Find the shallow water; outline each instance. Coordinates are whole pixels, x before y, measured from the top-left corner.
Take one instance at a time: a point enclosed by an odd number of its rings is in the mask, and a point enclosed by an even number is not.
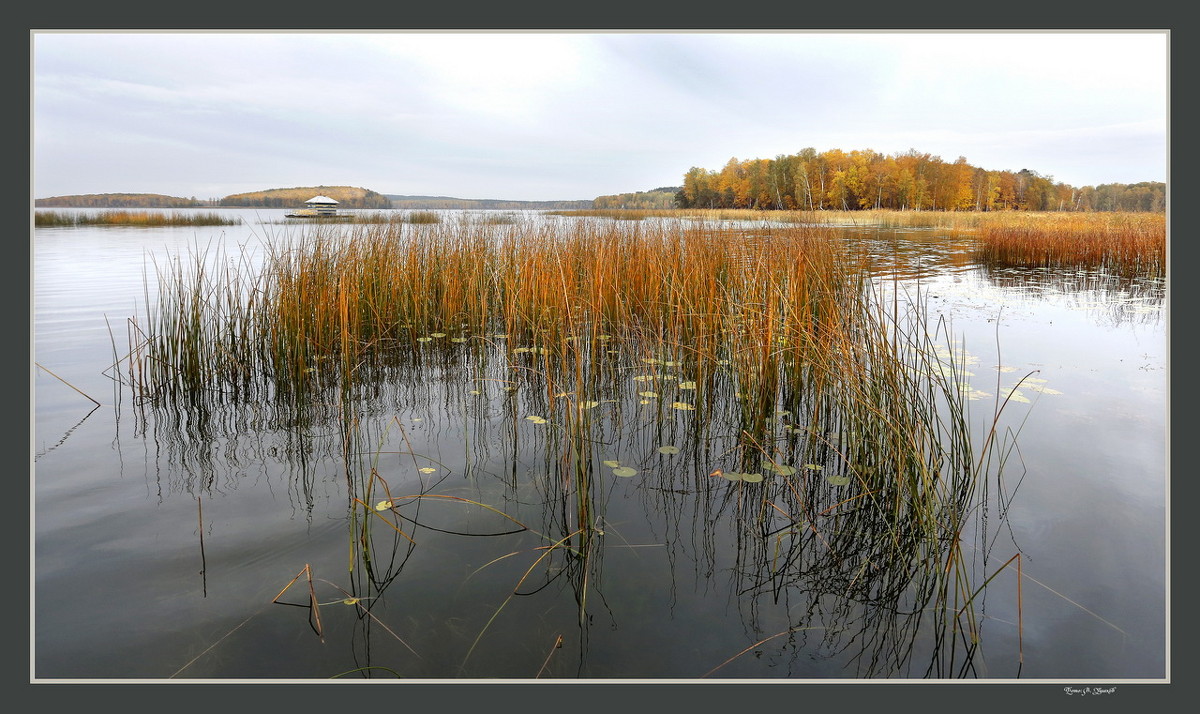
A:
[[[983,600],[982,649],[966,672],[935,658],[925,633],[931,624],[885,615],[875,603],[839,600],[845,577],[804,542],[788,553],[796,567],[790,576],[773,569],[779,557],[736,525],[744,484],[713,485],[709,476],[721,454],[688,447],[685,414],[662,419],[634,403],[596,407],[605,439],[594,455],[637,467],[638,477],[620,478],[597,466],[590,501],[605,533],[587,544],[587,563],[536,549],[562,536],[573,505],[556,482],[549,430],[523,418],[539,409],[536,397],[487,389],[474,396],[453,365],[361,404],[361,430],[347,442],[338,410],[314,405],[307,418],[239,408],[209,416],[138,411],[129,393],[110,377],[154,288],[151,258],[207,247],[252,256],[261,237],[287,232],[281,211],[242,211],[241,226],[205,228],[45,228],[34,233],[35,402],[33,415],[34,673],[35,678],[326,678],[334,675],[421,678],[745,678],[976,677],[989,679],[1156,680],[1166,677],[1167,325],[1161,283],[1121,283],[1094,274],[985,269],[970,262],[968,244],[935,231],[846,230],[846,241],[870,244],[885,272],[948,324],[970,361],[973,421],[982,433],[1003,395],[1026,379],[999,418],[1020,446],[1005,470],[1006,520],[989,522],[992,549],[980,572],[990,573],[1021,552],[1020,614],[1013,568],[990,582]],[[425,493],[489,504],[533,529],[513,534],[513,522],[466,501],[428,498],[397,509],[415,546],[376,517],[370,540],[373,572],[349,568],[355,538],[347,460],[374,465],[394,495]],[[306,575],[273,600],[307,565],[314,578],[320,634],[312,624]],[[663,444],[684,447],[678,456],[658,453]]]

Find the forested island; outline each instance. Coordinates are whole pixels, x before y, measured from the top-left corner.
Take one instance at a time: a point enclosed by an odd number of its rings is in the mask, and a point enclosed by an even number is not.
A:
[[[220,199],[217,205],[231,207],[293,208],[318,195],[326,196],[338,201],[339,208],[351,208],[384,209],[392,207],[390,200],[385,196],[375,191],[363,188],[346,186],[323,186],[285,188],[235,194]]]
[[[962,156],[952,162],[914,150],[892,156],[869,150],[819,152],[808,147],[795,155],[781,155],[773,159],[730,159],[720,171],[693,167],[684,175],[684,184],[674,198],[677,208],[733,208],[799,210],[858,210],[862,209],[972,211],[1014,210],[1037,211],[1107,211],[1164,212],[1166,203],[1165,183],[1108,184],[1092,187],[1075,188],[1028,169],[995,171],[972,166]]]

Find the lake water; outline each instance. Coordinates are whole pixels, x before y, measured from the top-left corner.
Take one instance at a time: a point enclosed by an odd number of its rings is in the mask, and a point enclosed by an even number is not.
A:
[[[980,571],[988,576],[1020,552],[1021,587],[1014,564],[999,574],[979,598],[981,642],[967,664],[942,660],[928,622],[881,615],[878,603],[840,600],[822,560],[796,554],[796,572],[781,571],[770,539],[754,542],[738,524],[739,484],[703,489],[684,473],[708,476],[714,460],[692,450],[665,456],[657,448],[680,440],[669,422],[605,423],[606,450],[645,477],[597,480],[592,498],[604,535],[591,542],[587,564],[546,552],[547,535],[567,521],[545,432],[512,415],[503,393],[472,394],[448,362],[361,405],[360,430],[348,438],[336,409],[314,404],[311,415],[263,415],[253,405],[203,417],[144,409],[118,379],[134,319],[155,296],[153,261],[215,246],[228,255],[255,255],[263,239],[305,230],[287,224],[282,211],[228,210],[240,226],[175,228],[36,228],[32,241],[35,348],[31,517],[34,552],[32,676],[38,679],[300,679],[332,677],[510,679],[924,679],[1160,681],[1167,677],[1167,315],[1162,281],[1117,282],[1090,272],[987,269],[970,261],[969,241],[934,230],[845,229],[845,241],[867,242],[910,294],[919,290],[931,314],[946,318],[970,358],[972,389],[993,397],[1032,377],[1001,415],[1004,428],[1019,431],[1003,487],[1006,510],[990,523],[992,548]],[[354,557],[362,524],[346,483],[367,462],[386,478],[393,494],[437,494],[402,512],[414,543],[380,522],[371,530],[369,571]],[[971,408],[980,434],[996,403],[983,397]],[[534,528],[518,532],[501,512]],[[569,225],[569,218],[525,216]]]

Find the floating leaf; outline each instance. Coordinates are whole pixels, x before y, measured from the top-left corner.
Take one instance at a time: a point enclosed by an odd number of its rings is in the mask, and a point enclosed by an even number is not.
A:
[[[639,401],[639,404],[644,405],[648,405],[652,402],[648,399],[643,399]]]
[[[601,463],[605,466],[611,468],[616,468],[620,466],[619,461],[615,460],[606,460]]]
[[[823,469],[823,466],[818,464],[805,464],[802,468],[815,471],[819,471]]]
[[[667,455],[672,455],[680,453],[680,449],[678,447],[671,445],[665,445],[658,448],[658,452]]]
[[[716,474],[730,481],[737,481],[742,480],[744,474],[737,472],[731,472],[716,472]]]
[[[1028,387],[1042,394],[1055,395],[1059,395],[1063,394],[1062,392],[1051,388],[1046,387],[1036,384],[1029,384]]]
[[[431,467],[423,467],[419,469],[419,471],[426,474],[435,472],[438,469]]]
[[[346,598],[341,601],[343,604],[352,606],[356,605],[360,602],[360,598],[350,597],[351,598]]]
[[[659,396],[657,392],[651,391],[642,391],[637,393],[639,397],[640,396],[647,398],[655,398]]]
[[[430,337],[437,338],[441,338],[446,337],[446,333],[438,332],[434,333],[431,333]]]
[[[651,357],[641,358],[641,362],[648,364],[652,364],[651,365],[659,363],[658,359]]]
[[[621,477],[632,477],[638,473],[636,469],[625,466],[620,466],[613,469],[612,473],[616,476]]]
[[[579,410],[593,409],[601,403],[598,401],[586,401],[579,404]]]
[[[633,377],[634,381],[642,382],[653,381],[656,377],[653,375],[640,375]]]
[[[387,510],[393,507],[392,501],[388,500],[383,500],[376,504],[375,508],[380,511]]]
[[[849,484],[851,480],[850,475],[841,474],[830,474],[825,478],[831,485],[838,486],[844,486]]]
[[[1009,394],[1008,399],[1011,401],[1023,403],[1031,403],[1030,399],[1022,394],[1019,390],[1014,390]]]
[[[783,476],[789,476],[795,474],[796,470],[795,468],[788,465],[776,464],[769,462],[763,462],[763,467],[775,472],[777,474]]]
[[[696,382],[692,381],[684,381],[679,383],[678,388],[688,390],[693,390],[697,389]]]
[[[419,337],[418,336],[417,341],[423,343],[432,341],[432,337]]]
[[[525,419],[537,424],[544,424],[548,421],[546,419],[538,415],[529,415]]]
[[[450,342],[459,343],[464,343],[468,341],[468,338],[464,337],[454,337],[456,338],[451,338]]]
[[[764,476],[760,473],[741,473],[741,479],[746,482],[754,483],[764,481]]]
[[[678,410],[695,410],[695,406],[691,404],[677,401],[672,403],[672,407]]]
[[[469,394],[475,395],[479,395],[483,393],[479,390],[470,390]]]

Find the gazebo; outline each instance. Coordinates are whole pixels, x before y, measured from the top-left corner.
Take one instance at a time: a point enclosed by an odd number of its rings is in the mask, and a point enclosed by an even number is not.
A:
[[[317,216],[336,215],[338,202],[334,199],[323,195],[318,195],[306,201],[305,204],[311,208]]]
[[[351,214],[338,213],[337,209],[338,201],[327,196],[319,195],[305,201],[305,207],[286,214],[288,218],[348,218]]]

